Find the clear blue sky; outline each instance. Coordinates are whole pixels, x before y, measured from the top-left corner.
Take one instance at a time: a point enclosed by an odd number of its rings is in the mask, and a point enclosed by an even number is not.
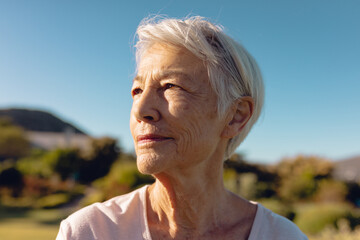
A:
[[[318,155],[336,160],[360,154],[360,0],[296,0],[270,1],[266,0],[232,1],[223,0],[209,1],[168,0],[156,1],[116,1],[80,0],[74,1],[0,0],[0,107],[25,107],[48,110],[79,126],[94,136],[109,135],[120,139],[120,145],[127,151],[134,150],[128,122],[131,105],[130,87],[135,66],[132,46],[134,33],[139,22],[150,14],[163,14],[173,17],[183,17],[189,14],[205,16],[224,26],[227,33],[244,45],[257,60],[262,70],[266,85],[266,102],[263,116],[238,151],[244,152],[248,159],[255,162],[275,162],[286,156],[290,157],[300,154]]]

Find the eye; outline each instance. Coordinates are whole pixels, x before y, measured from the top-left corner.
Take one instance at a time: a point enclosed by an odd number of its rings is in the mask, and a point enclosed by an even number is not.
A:
[[[137,95],[142,93],[143,90],[140,88],[134,88],[131,93],[133,97]]]
[[[172,88],[177,87],[177,85],[170,83],[166,83],[164,87],[165,89],[169,89]]]

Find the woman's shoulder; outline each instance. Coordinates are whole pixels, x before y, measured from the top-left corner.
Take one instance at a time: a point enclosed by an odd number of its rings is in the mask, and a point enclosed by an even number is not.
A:
[[[282,240],[292,239],[297,240],[304,240],[308,239],[295,224],[286,218],[281,216],[277,214],[257,203],[258,208],[250,235],[249,240],[262,239],[273,240],[271,239]]]
[[[101,203],[95,203],[79,210],[72,214],[61,222],[59,234],[57,239],[96,239],[96,234],[110,234],[110,236],[114,236],[113,234],[124,234],[124,230],[130,231],[129,226],[130,225],[135,222],[140,222],[143,214],[144,199],[147,186],[145,186],[130,193],[116,197]],[[60,235],[69,236],[60,238]],[[112,238],[104,238],[108,240]]]

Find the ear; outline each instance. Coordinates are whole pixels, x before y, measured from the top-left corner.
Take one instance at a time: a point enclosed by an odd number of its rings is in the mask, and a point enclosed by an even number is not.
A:
[[[231,110],[229,114],[230,114],[227,120],[227,122],[221,135],[223,138],[227,138],[230,139],[234,137],[240,133],[247,123],[253,114],[254,102],[253,98],[249,96],[245,96],[240,98],[235,101]]]

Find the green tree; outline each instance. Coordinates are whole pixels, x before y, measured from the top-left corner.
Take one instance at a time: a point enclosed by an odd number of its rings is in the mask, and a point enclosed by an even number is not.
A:
[[[80,166],[84,163],[84,159],[81,157],[78,149],[58,149],[48,154],[44,157],[44,161],[53,166],[53,168],[54,172],[58,173],[62,180],[65,180],[71,177],[76,177],[77,172],[80,171]]]
[[[78,174],[78,180],[83,183],[89,183],[108,174],[109,171],[114,161],[118,158],[120,151],[116,140],[108,137],[102,138],[93,140],[91,150],[88,154],[84,156],[84,160],[81,165]]]
[[[18,171],[15,167],[11,166],[13,167],[6,168],[1,171],[0,172],[0,188],[4,187],[9,189],[13,197],[19,196],[23,187],[24,183],[23,182],[23,176],[20,171]]]
[[[17,165],[21,172],[23,172],[26,176],[27,174],[48,178],[56,173],[64,180],[71,178],[79,182],[87,184],[97,179],[106,175],[109,171],[112,164],[118,157],[119,153],[117,145],[117,141],[111,138],[102,138],[100,139],[93,139],[90,150],[86,153],[80,152],[80,150],[75,148],[69,149],[58,149],[48,152],[36,152],[35,150],[31,156],[18,160]]]
[[[48,156],[52,152],[47,152],[43,150],[37,149],[32,149],[28,155],[29,156],[23,157],[21,158],[16,161],[16,166],[22,174],[26,176],[30,176],[46,178],[50,177],[54,172],[53,167],[54,169],[54,163],[47,160]]]
[[[86,205],[96,202],[105,200],[123,194],[127,193],[137,188],[146,184],[150,184],[154,182],[154,178],[150,175],[145,175],[140,173],[137,168],[136,163],[135,156],[129,154],[123,153],[112,165],[110,170],[108,174],[103,177],[98,179],[92,183],[92,190],[90,194],[84,199],[83,204]]]
[[[333,164],[326,160],[318,157],[312,156],[304,156],[300,155],[296,157],[291,159],[285,159],[276,166],[277,172],[280,178],[280,185],[278,191],[281,198],[288,201],[294,201],[306,199],[312,196],[317,191],[318,183],[321,179],[326,179],[331,177],[331,173],[333,169]]]
[[[266,198],[273,197],[276,193],[276,181],[277,177],[276,173],[272,172],[268,167],[256,164],[252,164],[245,161],[243,155],[239,154],[233,154],[224,164],[225,169],[224,174],[225,185],[232,191],[247,198],[253,199]],[[233,179],[231,184],[231,178]]]
[[[5,118],[0,118],[0,161],[9,158],[13,158],[18,159],[16,158],[22,157],[29,153],[30,146],[29,142],[26,138],[25,133],[21,128],[12,124],[11,121]]]

